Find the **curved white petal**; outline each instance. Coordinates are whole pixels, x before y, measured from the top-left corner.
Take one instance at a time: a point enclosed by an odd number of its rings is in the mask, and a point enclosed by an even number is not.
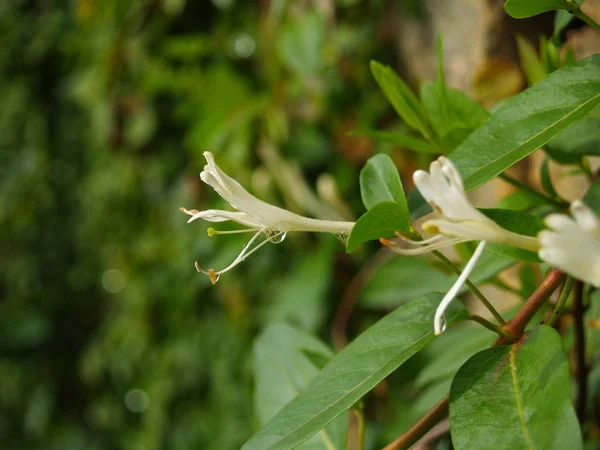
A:
[[[575,277],[600,288],[600,227],[598,223],[598,219],[593,212],[582,203],[578,201],[571,204],[571,209],[574,219],[562,214],[552,214],[545,219],[546,225],[551,229],[540,232],[538,236],[541,246],[539,253],[540,258],[546,262],[566,272]]]

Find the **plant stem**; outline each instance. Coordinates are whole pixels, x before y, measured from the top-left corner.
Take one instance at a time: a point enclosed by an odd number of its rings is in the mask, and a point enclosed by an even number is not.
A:
[[[571,276],[567,276],[565,284],[551,316],[547,321],[547,325],[554,326],[555,322],[560,316],[561,312],[564,307],[573,287],[574,280]]]
[[[362,406],[360,410],[355,410],[355,415],[358,422],[357,427],[357,441],[356,450],[363,450],[364,446],[364,434],[365,428],[364,411]]]
[[[587,24],[593,27],[595,30],[600,31],[600,25],[582,11],[578,6],[572,13]]]
[[[516,336],[513,336],[508,333],[505,328],[494,324],[490,322],[484,318],[478,315],[472,314],[470,317],[470,319],[482,325],[492,331],[511,340],[517,340]]]
[[[586,414],[587,394],[587,381],[588,369],[586,361],[585,350],[584,309],[582,292],[583,284],[581,281],[576,281],[573,287],[573,303],[572,310],[574,318],[575,334],[575,344],[574,348],[576,363],[576,373],[578,384],[578,390],[576,402],[576,410],[580,423],[584,423]]]
[[[543,281],[510,321],[504,330],[511,336],[521,337],[527,324],[539,309],[561,283],[565,275],[557,269],[552,269]],[[407,431],[402,435],[386,446],[383,450],[402,450],[407,448],[414,443],[445,416],[447,415],[449,407],[449,398],[447,395]],[[502,335],[491,347],[509,344],[512,340]],[[584,376],[588,376],[584,371]]]
[[[506,325],[506,323],[500,314],[475,285],[468,279],[465,283],[470,290],[476,295],[483,304],[490,312],[498,322],[502,326]],[[445,256],[438,251],[435,250],[431,252],[452,269],[457,275],[461,276],[461,270]]]
[[[566,275],[557,269],[551,269],[547,276],[518,311],[508,324],[506,329],[509,334],[518,337],[522,336],[526,326],[538,310],[542,306],[561,283]],[[506,345],[511,341],[501,336],[494,345]]]
[[[447,415],[449,406],[449,396],[447,395],[439,402],[405,433],[384,447],[383,450],[402,450],[408,448],[417,441],[438,422]]]
[[[535,190],[529,186],[508,175],[505,173],[501,173],[499,176],[502,180],[520,189],[529,193],[542,201],[547,204],[552,204],[562,208],[568,207],[568,203],[562,201],[556,200],[550,197]]]

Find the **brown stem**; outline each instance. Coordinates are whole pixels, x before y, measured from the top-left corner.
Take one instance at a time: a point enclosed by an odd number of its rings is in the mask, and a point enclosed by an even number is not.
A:
[[[347,324],[357,304],[359,293],[364,283],[369,280],[377,267],[378,267],[394,255],[388,248],[384,247],[377,251],[363,266],[350,282],[345,290],[335,315],[332,326],[332,339],[335,347],[338,351],[342,349],[347,345],[348,341],[346,334]]]
[[[587,374],[588,370],[585,353],[584,309],[582,291],[582,281],[576,281],[573,287],[573,301],[572,310],[574,318],[575,336],[575,344],[574,348],[576,363],[576,374],[578,385],[578,390],[576,402],[576,410],[580,423],[584,423],[586,414],[587,394]]]
[[[552,269],[541,283],[506,326],[505,330],[507,334],[512,336],[521,337],[528,323],[539,309],[562,282],[566,275],[557,269]],[[386,446],[383,450],[402,450],[407,448],[418,440],[428,431],[443,418],[447,415],[449,406],[449,398],[448,394],[407,431],[402,435]],[[509,344],[513,340],[501,335],[491,347]]]
[[[508,334],[519,337],[523,334],[526,326],[539,309],[562,282],[566,275],[557,269],[551,269],[547,276],[538,287],[531,295],[515,315],[510,321],[506,328]],[[511,342],[502,335],[493,346],[501,345],[505,345]]]
[[[446,416],[448,412],[449,402],[449,396],[447,395],[439,402],[405,433],[383,448],[383,450],[401,450],[409,447],[416,442],[436,424]]]

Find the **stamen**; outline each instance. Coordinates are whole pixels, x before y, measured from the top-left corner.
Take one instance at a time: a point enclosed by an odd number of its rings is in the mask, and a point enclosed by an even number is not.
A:
[[[183,207],[182,207],[178,209],[181,209],[179,210],[186,214],[192,216],[199,213],[199,211],[194,209],[190,210],[187,209]]]
[[[237,230],[228,230],[224,231],[220,230],[216,230],[212,227],[207,228],[207,233],[209,237],[214,237],[212,236],[216,235],[237,234],[251,232],[255,232],[258,230],[252,228]]]
[[[435,243],[431,245],[427,245],[422,247],[405,249],[399,246],[396,242],[385,239],[380,241],[382,244],[392,248],[393,251],[399,254],[408,256],[412,255],[416,255],[425,254],[430,252],[436,250],[444,248],[461,243],[470,241],[472,239],[462,238],[448,238],[450,239],[445,239],[440,242]]]
[[[430,238],[418,241],[410,239],[399,232],[394,233],[401,239],[405,242],[417,246],[426,245],[432,242],[434,242],[444,238],[444,236],[440,234],[438,234]]]
[[[435,312],[434,321],[434,331],[435,335],[439,335],[446,330],[446,324],[444,313],[448,306],[455,297],[472,272],[476,263],[478,260],[486,244],[486,241],[481,241],[478,245],[476,249],[457,280],[443,298]]]

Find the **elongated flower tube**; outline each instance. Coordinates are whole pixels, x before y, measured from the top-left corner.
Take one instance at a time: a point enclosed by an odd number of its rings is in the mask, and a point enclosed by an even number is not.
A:
[[[209,185],[237,211],[212,210],[200,211],[181,208],[181,211],[191,216],[188,223],[200,218],[210,222],[217,222],[233,221],[245,227],[243,229],[231,231],[219,231],[209,228],[208,233],[210,237],[216,234],[228,234],[248,232],[254,232],[253,236],[244,247],[236,259],[227,267],[218,271],[212,269],[205,271],[196,263],[197,270],[209,276],[214,285],[217,281],[220,275],[230,270],[267,243],[279,243],[284,240],[288,232],[296,231],[307,232],[322,232],[331,233],[341,237],[348,237],[355,222],[345,222],[321,220],[304,217],[286,210],[267,203],[257,198],[244,189],[240,184],[221,170],[215,162],[212,153],[204,152],[207,163],[200,175],[201,180]],[[264,240],[255,244],[261,235],[265,236]]]
[[[572,218],[563,214],[551,214],[545,220],[547,226],[551,230],[543,230],[538,236],[542,246],[538,254],[542,260],[585,282],[589,283],[596,287],[600,287],[600,225],[598,217],[584,204],[580,201],[574,201],[570,208]]]
[[[443,156],[431,163],[429,172],[418,170],[412,176],[417,188],[433,209],[438,218],[426,221],[423,225],[423,229],[434,237],[419,241],[412,240],[400,235],[404,241],[412,245],[412,248],[404,248],[394,241],[381,240],[395,252],[404,255],[418,255],[468,241],[481,241],[473,255],[465,267],[461,275],[443,299],[436,311],[434,323],[435,334],[440,334],[445,329],[444,312],[456,295],[471,273],[487,242],[509,245],[537,252],[540,246],[538,238],[516,234],[501,227],[475,208],[468,199],[459,172],[450,160]]]

